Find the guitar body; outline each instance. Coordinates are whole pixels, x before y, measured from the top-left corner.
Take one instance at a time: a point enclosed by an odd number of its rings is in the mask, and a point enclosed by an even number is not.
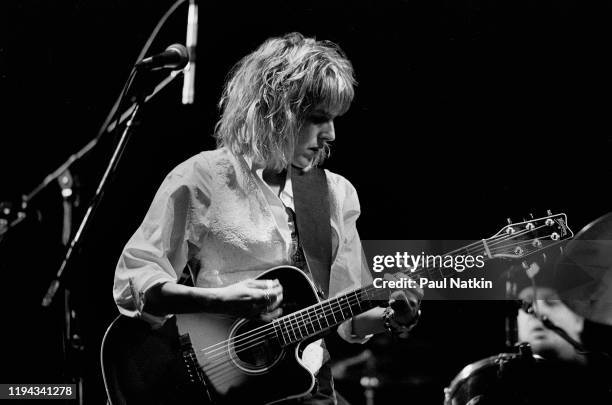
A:
[[[145,322],[124,317],[117,318],[109,328],[104,338],[101,355],[103,373],[108,396],[113,404],[145,403],[150,404],[183,403],[212,404],[232,404],[236,403],[267,404],[305,395],[314,387],[314,376],[301,364],[300,357],[302,348],[315,338],[284,346],[269,324],[229,316],[201,313],[197,314],[181,314],[167,321],[161,329],[153,330]],[[318,303],[318,297],[312,283],[302,271],[289,265],[266,270],[257,279],[278,279],[283,287],[283,316]]]

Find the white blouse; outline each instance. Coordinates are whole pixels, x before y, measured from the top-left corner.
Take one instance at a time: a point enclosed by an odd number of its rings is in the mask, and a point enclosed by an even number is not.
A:
[[[142,318],[154,325],[161,325],[167,317],[154,316],[143,311],[145,293],[149,288],[165,282],[177,282],[187,264],[197,287],[220,287],[253,277],[273,266],[292,264],[289,255],[291,238],[285,206],[293,208],[293,193],[289,180],[278,198],[261,178],[261,170],[257,170],[248,159],[234,155],[226,148],[216,150],[203,152],[183,162],[168,174],[156,194],[143,222],[125,246],[116,268],[113,292],[119,311],[126,316]],[[329,289],[329,297],[372,283],[356,226],[356,221],[360,213],[360,206],[355,188],[343,176],[325,170],[330,192],[330,217],[332,232],[332,260]],[[339,335],[351,342],[363,342],[368,339],[358,339],[351,335],[350,321],[339,326]]]

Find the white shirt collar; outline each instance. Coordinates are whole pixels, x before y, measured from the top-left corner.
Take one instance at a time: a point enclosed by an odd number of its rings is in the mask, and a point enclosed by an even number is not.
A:
[[[289,207],[293,209],[293,201],[294,197],[293,192],[291,179],[293,167],[290,164],[287,169],[287,174],[284,186],[279,197],[284,204]],[[265,184],[263,180],[263,173],[264,167],[256,165],[252,157],[245,155],[241,155],[251,172],[253,173]]]

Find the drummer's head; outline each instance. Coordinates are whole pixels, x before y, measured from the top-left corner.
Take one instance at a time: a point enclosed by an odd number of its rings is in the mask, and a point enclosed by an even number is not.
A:
[[[571,362],[584,363],[585,359],[583,355],[579,354],[572,345],[556,333],[543,325],[536,315],[545,316],[557,326],[563,329],[573,339],[580,343],[580,336],[583,326],[583,318],[571,311],[560,299],[554,288],[542,277],[537,277],[536,286],[527,284],[520,286],[518,298],[525,303],[532,303],[530,307],[520,309],[517,318],[519,341],[528,342],[531,346],[534,353],[546,358]]]

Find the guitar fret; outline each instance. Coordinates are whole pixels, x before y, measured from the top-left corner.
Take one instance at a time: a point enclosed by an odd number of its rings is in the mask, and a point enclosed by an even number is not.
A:
[[[279,321],[280,326],[281,324],[281,329],[283,336],[284,339],[286,334],[287,337],[286,342],[287,344],[287,339],[290,343],[290,337],[287,329],[285,325],[284,324],[285,320],[281,318]]]
[[[325,330],[326,328],[323,327],[321,323],[321,318],[324,316],[322,312],[320,310],[319,313],[316,313],[317,320],[320,326],[321,330]]]
[[[331,305],[331,301],[328,301],[328,304],[331,310],[331,314],[334,320],[333,324],[337,324],[338,323],[335,316],[333,307]]]
[[[282,346],[284,346],[287,344],[282,331],[282,327],[280,323],[276,321],[273,323],[274,330],[276,334],[279,341],[280,343],[282,337]],[[279,330],[280,332],[280,338],[279,335]]]
[[[304,311],[303,309],[302,313],[302,317],[307,336],[310,336],[311,334],[310,330],[309,330],[308,326],[310,322],[309,318],[307,318],[308,316],[308,310]]]
[[[330,322],[327,316],[326,311],[324,306],[322,306],[321,309],[322,309],[321,316],[324,319],[327,326],[325,327],[327,328],[331,327],[332,323],[333,322]]]
[[[311,329],[312,327],[312,332],[314,335],[317,331],[317,329],[315,326],[314,321],[312,318],[312,312],[311,314],[312,309],[309,309],[307,313],[308,315],[308,324],[309,322]]]
[[[346,296],[342,296],[338,299],[340,307],[340,312],[344,320],[351,318],[353,316],[350,302],[346,299]],[[348,313],[347,311],[348,308]]]
[[[347,318],[346,317],[344,311],[344,304],[342,298],[343,297],[338,297],[336,300],[338,306],[338,310],[335,312],[339,313],[340,322]]]
[[[363,289],[361,290],[366,296],[366,301],[367,299],[370,303],[372,299],[372,298],[369,293],[367,289]]]
[[[348,306],[348,309],[350,313],[350,318],[352,318],[354,316],[353,311],[351,305],[352,307],[352,305],[349,300],[348,300],[345,295],[344,299]],[[348,316],[347,318],[349,318]]]
[[[308,336],[311,334],[308,332],[307,323],[305,320],[303,311],[301,311],[299,312],[301,319],[301,326],[299,323],[298,326],[300,330],[300,333],[302,333],[302,326],[305,330],[305,334],[304,332],[303,336]]]
[[[293,330],[293,326],[291,324],[290,317],[288,318],[290,322],[290,328],[287,328],[289,332],[292,332],[294,336],[294,340],[297,341],[297,338],[294,331]],[[289,333],[289,337],[291,340],[291,337]],[[286,320],[285,321],[286,323]]]
[[[363,312],[361,305],[359,296],[357,294],[357,290],[356,290],[352,293],[355,295],[357,304],[358,304],[359,308],[359,312]]]
[[[312,316],[312,312],[311,314],[312,309],[308,309],[306,315],[307,313],[308,319],[307,326],[309,325],[312,331],[312,334],[314,334],[317,332]]]
[[[292,316],[292,327],[296,336],[297,340],[299,340],[303,339],[303,335],[301,333],[299,326],[299,321],[296,313],[293,313]]]
[[[299,320],[297,318],[295,314],[292,315],[295,320],[295,322],[296,328],[298,333],[300,333],[300,336],[298,340],[304,339],[303,338],[304,336],[302,335],[299,324]]]

